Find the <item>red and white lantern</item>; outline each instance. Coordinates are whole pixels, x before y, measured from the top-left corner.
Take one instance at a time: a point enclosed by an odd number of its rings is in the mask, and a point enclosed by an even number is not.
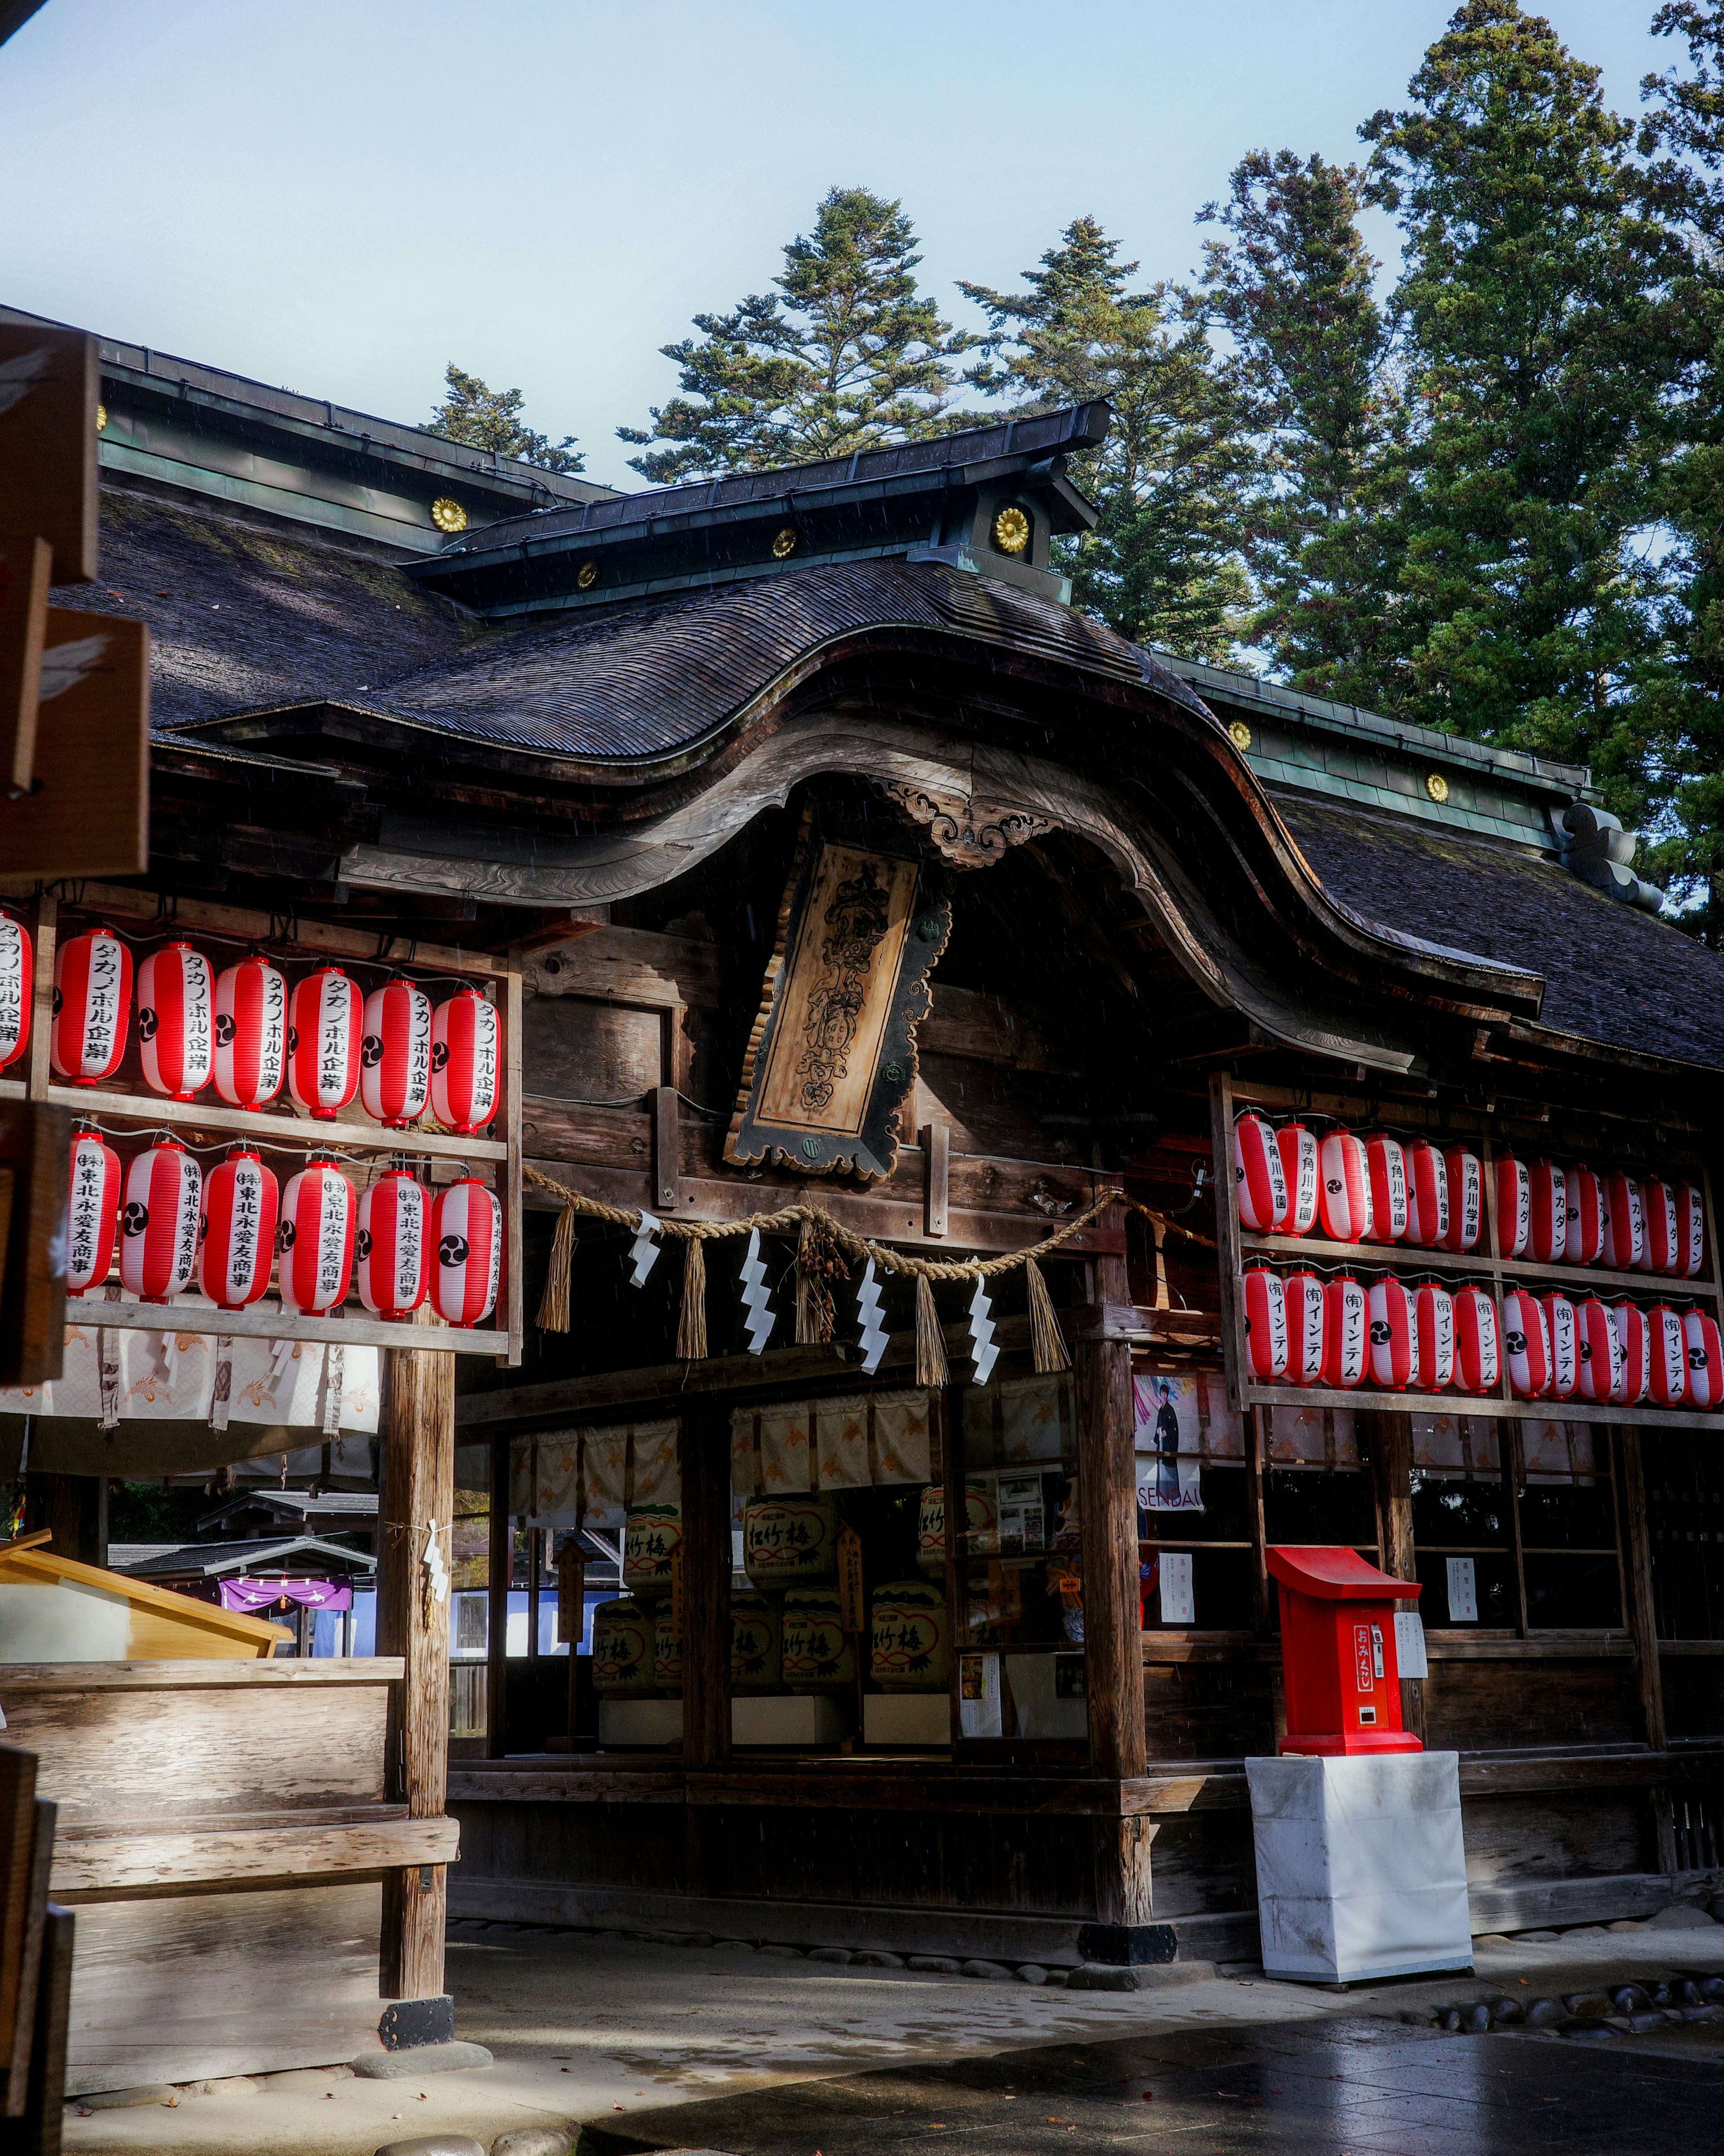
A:
[[[56,951],[49,1056],[55,1075],[76,1085],[100,1086],[118,1068],[126,1050],[132,978],[131,951],[111,930],[99,926],[60,944]]]
[[[1447,1230],[1439,1239],[1439,1247],[1451,1252],[1470,1252],[1476,1247],[1481,1233],[1483,1216],[1483,1174],[1479,1156],[1463,1146],[1445,1149],[1444,1155],[1448,1184],[1449,1221]]]
[[[1595,1265],[1603,1251],[1605,1204],[1599,1178],[1583,1163],[1565,1172],[1567,1224],[1563,1257],[1568,1265]]]
[[[351,1184],[332,1161],[313,1158],[290,1182],[283,1197],[277,1234],[279,1285],[283,1307],[301,1315],[322,1316],[344,1301],[350,1283],[353,1258],[356,1205]]]
[[[1495,1162],[1495,1187],[1499,1255],[1506,1258],[1519,1258],[1526,1251],[1531,1226],[1531,1182],[1526,1165],[1511,1155],[1502,1155]]]
[[[1323,1284],[1316,1275],[1302,1268],[1291,1273],[1284,1282],[1284,1298],[1288,1337],[1287,1378],[1294,1383],[1308,1387],[1322,1381],[1325,1344],[1326,1301]]]
[[[1518,1399],[1537,1399],[1548,1393],[1552,1384],[1552,1352],[1547,1317],[1539,1301],[1528,1289],[1513,1288],[1504,1295],[1502,1305],[1502,1347],[1506,1356],[1511,1390]]]
[[[1557,1290],[1540,1297],[1550,1349],[1551,1377],[1550,1393],[1556,1399],[1565,1400],[1573,1397],[1579,1383],[1578,1327],[1575,1305],[1567,1295]]]
[[[1679,1262],[1671,1269],[1679,1276],[1692,1278],[1701,1273],[1705,1255],[1705,1230],[1702,1194],[1699,1187],[1685,1180],[1676,1184],[1674,1194],[1677,1219],[1677,1249]]]
[[[1324,1236],[1332,1240],[1356,1243],[1372,1233],[1373,1218],[1368,1168],[1364,1146],[1352,1132],[1339,1129],[1328,1132],[1321,1141],[1318,1213]]]
[[[449,1324],[466,1328],[477,1325],[491,1312],[497,1297],[502,1241],[501,1209],[494,1194],[475,1177],[462,1177],[438,1194],[432,1212],[431,1301]]]
[[[366,1112],[387,1127],[404,1128],[418,1122],[428,1104],[431,1073],[432,1011],[428,998],[412,981],[397,978],[371,993],[365,1000],[360,1100]]]
[[[499,1014],[496,1006],[470,988],[464,988],[434,1010],[432,1024],[430,1099],[433,1115],[444,1128],[463,1135],[480,1131],[494,1118],[498,1103],[500,1068]]]
[[[179,1142],[162,1137],[133,1159],[126,1178],[121,1224],[120,1264],[122,1281],[127,1292],[146,1303],[165,1302],[188,1288],[197,1267],[203,1177],[197,1163]]]
[[[66,1292],[79,1296],[105,1280],[113,1258],[121,1202],[121,1170],[118,1156],[95,1131],[86,1129],[75,1132],[70,1149],[66,1241]]]
[[[186,942],[175,941],[146,957],[137,972],[137,1029],[142,1075],[152,1091],[177,1100],[189,1101],[208,1082],[212,1070],[213,1044],[213,976],[208,960]]]
[[[288,1029],[288,994],[285,976],[265,958],[254,953],[225,968],[217,978],[214,993],[213,1078],[218,1096],[230,1105],[251,1110],[273,1101],[284,1083]]]
[[[1639,1184],[1632,1176],[1614,1170],[1603,1178],[1604,1226],[1603,1259],[1606,1269],[1621,1271],[1639,1267],[1644,1248],[1644,1222]]]
[[[1331,1388],[1355,1388],[1364,1382],[1368,1366],[1367,1311],[1366,1294],[1358,1281],[1343,1274],[1326,1282],[1325,1288],[1325,1337],[1323,1383]]]
[[[1378,1241],[1403,1240],[1408,1227],[1407,1179],[1403,1150],[1397,1139],[1380,1132],[1373,1134],[1364,1142],[1372,1203],[1372,1226],[1369,1232]]]
[[[1655,1175],[1642,1181],[1639,1187],[1643,1214],[1644,1242],[1640,1263],[1644,1270],[1666,1276],[1680,1271],[1680,1233],[1675,1192],[1668,1183]]]
[[[1563,1169],[1547,1158],[1533,1162],[1528,1171],[1529,1194],[1529,1217],[1528,1253],[1536,1264],[1546,1265],[1563,1260],[1568,1230],[1567,1206],[1567,1178]]]
[[[1645,1312],[1650,1342],[1650,1399],[1658,1407],[1680,1406],[1685,1403],[1687,1391],[1687,1356],[1682,1317],[1665,1304],[1656,1304]]]
[[[1293,1236],[1308,1235],[1317,1217],[1319,1171],[1319,1146],[1315,1134],[1297,1122],[1282,1125],[1276,1134],[1288,1198],[1287,1215],[1281,1232]]]
[[[385,1318],[406,1318],[423,1300],[428,1290],[428,1208],[424,1188],[408,1167],[398,1163],[387,1170],[360,1198],[356,1245],[357,1283],[362,1300],[368,1309]]]
[[[1453,1299],[1448,1290],[1438,1283],[1427,1281],[1419,1283],[1413,1296],[1414,1316],[1419,1339],[1420,1389],[1429,1393],[1447,1389],[1453,1382],[1455,1331]]]
[[[243,1144],[233,1148],[208,1177],[204,1188],[198,1280],[204,1293],[222,1310],[240,1310],[261,1298],[268,1286],[275,1257],[280,1193],[276,1178],[254,1151]]]
[[[1465,1286],[1455,1293],[1455,1345],[1454,1384],[1458,1390],[1472,1395],[1495,1391],[1501,1375],[1500,1341],[1496,1306],[1490,1295],[1477,1286]]]
[[[28,1042],[33,988],[33,955],[29,934],[22,923],[8,911],[0,908],[0,1070],[8,1066],[21,1055]]]
[[[1621,1368],[1610,1398],[1614,1404],[1638,1404],[1647,1398],[1650,1387],[1650,1332],[1645,1312],[1632,1302],[1622,1300],[1610,1308],[1621,1353]]]
[[[317,1120],[332,1119],[351,1101],[359,1086],[362,1007],[359,987],[336,967],[324,967],[300,981],[290,998],[288,1040],[288,1082],[292,1098]]]
[[[1624,1367],[1622,1350],[1611,1310],[1596,1296],[1588,1296],[1576,1304],[1578,1348],[1580,1397],[1603,1404],[1616,1397]]]
[[[1442,1152],[1421,1138],[1405,1148],[1408,1224],[1405,1240],[1423,1248],[1438,1247],[1449,1230],[1449,1193],[1447,1171]]]
[[[1249,1231],[1261,1233],[1280,1232],[1288,1211],[1287,1188],[1275,1132],[1265,1116],[1249,1111],[1236,1117],[1234,1126],[1235,1175],[1240,1221]]]
[[[1715,1412],[1724,1401],[1724,1346],[1717,1323],[1711,1315],[1696,1308],[1685,1312],[1682,1320],[1686,1362],[1686,1404],[1693,1409]]]
[[[1420,1388],[1420,1368],[1417,1330],[1411,1300],[1400,1281],[1389,1277],[1374,1281],[1368,1291],[1367,1305],[1371,1380],[1375,1388],[1399,1390]]]

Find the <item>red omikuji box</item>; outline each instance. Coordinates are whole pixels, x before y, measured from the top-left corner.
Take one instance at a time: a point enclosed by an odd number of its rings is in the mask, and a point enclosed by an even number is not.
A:
[[[1419,1597],[1419,1585],[1382,1573],[1349,1548],[1276,1548],[1266,1551],[1268,1570],[1280,1585],[1286,1727],[1277,1752],[1321,1756],[1419,1752],[1423,1743],[1403,1727],[1394,1627],[1394,1604]]]

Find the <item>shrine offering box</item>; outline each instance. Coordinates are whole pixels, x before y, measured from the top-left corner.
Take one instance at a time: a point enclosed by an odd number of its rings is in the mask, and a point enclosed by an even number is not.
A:
[[[1287,1729],[1277,1747],[1279,1753],[1323,1756],[1419,1752],[1421,1742],[1403,1727],[1394,1621],[1395,1601],[1417,1598],[1419,1586],[1383,1573],[1347,1548],[1273,1547],[1266,1552],[1268,1569],[1280,1586]]]

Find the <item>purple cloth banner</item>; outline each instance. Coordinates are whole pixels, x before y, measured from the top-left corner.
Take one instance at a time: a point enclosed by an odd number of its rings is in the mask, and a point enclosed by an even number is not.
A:
[[[308,1608],[345,1611],[352,1607],[351,1585],[327,1582],[239,1578],[223,1579],[220,1584],[221,1606],[227,1610],[251,1614],[270,1608],[284,1599]]]

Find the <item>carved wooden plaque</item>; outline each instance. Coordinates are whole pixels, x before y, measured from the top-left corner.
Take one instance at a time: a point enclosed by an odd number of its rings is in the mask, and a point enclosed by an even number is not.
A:
[[[895,1162],[900,1111],[916,1076],[916,1028],[930,1007],[927,978],[950,933],[950,901],[925,878],[921,860],[813,834],[806,825],[781,910],[777,947],[768,967],[724,1158],[735,1165],[772,1160],[808,1173],[853,1173],[870,1181],[890,1174]]]

